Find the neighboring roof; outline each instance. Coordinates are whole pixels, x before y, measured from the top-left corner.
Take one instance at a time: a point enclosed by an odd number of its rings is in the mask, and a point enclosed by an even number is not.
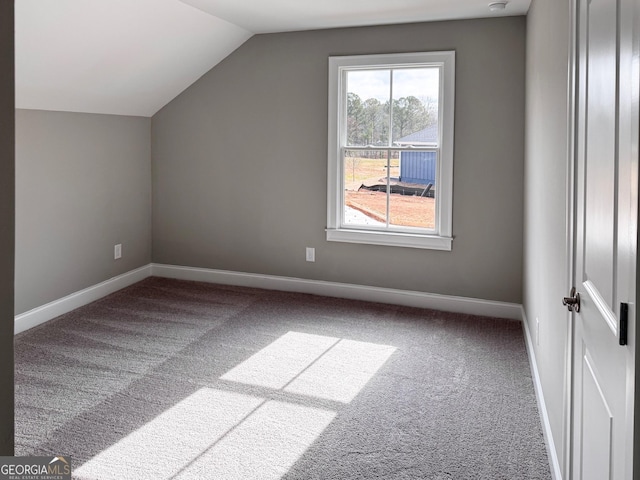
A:
[[[416,145],[433,144],[437,144],[438,138],[438,125],[434,124],[423,129],[398,139],[395,143],[405,145]]]

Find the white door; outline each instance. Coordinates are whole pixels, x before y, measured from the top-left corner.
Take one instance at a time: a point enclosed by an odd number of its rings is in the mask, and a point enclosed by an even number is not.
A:
[[[577,0],[577,76],[575,236],[575,285],[580,296],[580,309],[574,315],[572,429],[572,479],[619,480],[632,478],[635,330],[635,289],[637,226],[638,116],[637,34],[638,34],[637,0]],[[624,309],[628,306],[628,331],[625,343]]]

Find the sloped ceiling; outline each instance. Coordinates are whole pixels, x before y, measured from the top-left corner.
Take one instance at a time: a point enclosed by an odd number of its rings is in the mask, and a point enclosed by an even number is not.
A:
[[[525,14],[531,0],[510,0],[504,11],[497,13],[489,11],[488,0],[150,0],[16,0],[16,108],[144,116],[151,116],[256,33],[467,18]]]

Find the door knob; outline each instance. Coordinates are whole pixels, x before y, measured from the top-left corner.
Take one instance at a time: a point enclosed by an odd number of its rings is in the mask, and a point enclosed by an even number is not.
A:
[[[569,297],[563,297],[562,304],[567,307],[569,311],[578,312],[580,311],[580,294],[576,292],[576,288],[572,287]]]

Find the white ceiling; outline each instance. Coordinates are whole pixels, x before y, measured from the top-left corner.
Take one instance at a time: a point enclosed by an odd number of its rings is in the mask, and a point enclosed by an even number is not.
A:
[[[312,29],[526,14],[531,0],[510,0],[504,12],[491,12],[488,7],[491,0],[145,0],[16,0],[16,107],[21,108],[145,116],[151,116],[256,33],[290,31]]]
[[[497,13],[489,11],[488,4],[498,0],[267,0],[180,0],[186,3],[255,33],[265,33],[343,27],[402,23],[497,16],[509,16],[526,14],[531,0],[501,0],[509,2],[503,12]]]

